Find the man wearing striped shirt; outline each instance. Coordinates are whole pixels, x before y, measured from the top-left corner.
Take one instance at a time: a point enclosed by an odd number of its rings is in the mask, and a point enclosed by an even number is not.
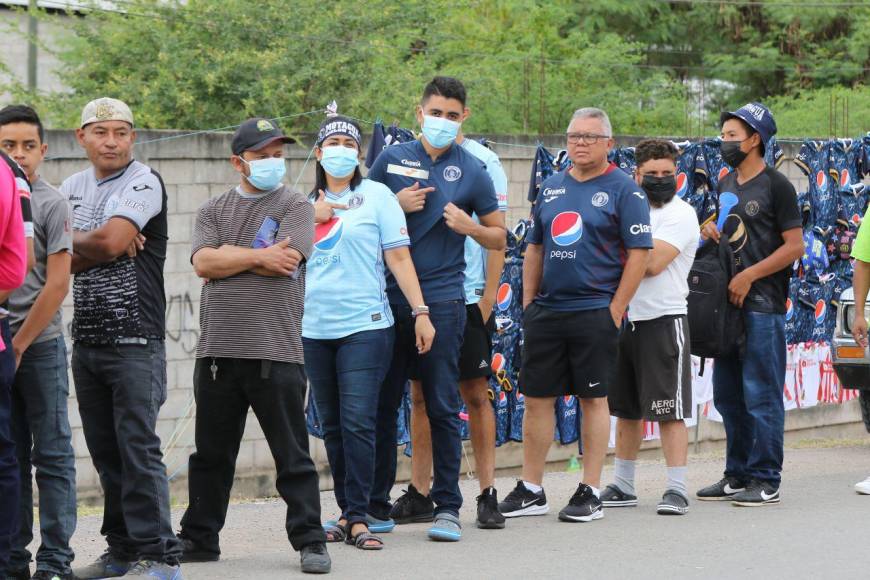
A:
[[[194,385],[197,408],[195,432],[196,452],[189,457],[189,506],[180,524],[185,562],[215,561],[220,557],[219,533],[224,525],[238,452],[249,408],[253,408],[277,465],[277,489],[287,505],[286,530],[293,549],[302,552],[302,572],[323,573],[331,569],[320,519],[318,476],[309,453],[303,406],[306,389],[301,332],[305,288],[303,262],[311,255],[314,231],[314,208],[303,195],[282,185],[285,169],[283,146],[289,140],[271,121],[255,118],[244,122],[233,136],[231,164],[242,177],[239,185],[201,205],[194,228],[191,259],[196,273],[206,281],[202,289],[200,312],[201,335],[196,355]]]

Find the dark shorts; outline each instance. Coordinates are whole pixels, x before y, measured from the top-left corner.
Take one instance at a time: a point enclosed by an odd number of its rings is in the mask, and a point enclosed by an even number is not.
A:
[[[552,397],[572,395],[582,398],[598,398],[607,396],[608,389],[615,380],[618,336],[619,330],[614,324],[608,308],[592,310],[563,312],[549,309],[533,303],[525,311],[523,318],[524,338],[519,384],[520,391],[526,396],[537,397]]]
[[[609,404],[611,415],[632,420],[666,421],[679,420],[692,417],[691,365],[688,317],[684,316],[666,316],[652,320],[628,324],[620,337],[617,372],[617,379],[609,394]]]
[[[494,330],[494,316],[491,315],[488,321],[484,323],[480,309],[477,304],[467,304],[466,309],[467,316],[459,359],[460,381],[470,380],[477,378],[487,378],[492,374],[491,367],[492,348],[491,335]],[[410,380],[419,380],[419,373],[413,365],[410,371]]]
[[[494,322],[494,313],[490,315],[488,321],[484,323],[482,313],[477,304],[466,304],[467,318],[459,364],[461,381],[479,378],[488,378],[491,374],[492,341],[491,336],[495,329]]]

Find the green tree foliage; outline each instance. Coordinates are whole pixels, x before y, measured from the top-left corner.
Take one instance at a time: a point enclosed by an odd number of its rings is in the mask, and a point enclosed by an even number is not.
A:
[[[119,12],[96,8],[74,21],[74,33],[58,55],[64,64],[62,76],[71,94],[34,95],[55,126],[73,126],[83,103],[96,95],[115,95],[130,102],[142,126],[156,128],[202,128],[232,125],[253,114],[274,117],[318,109],[336,98],[341,111],[368,120],[378,119],[414,126],[414,108],[424,83],[435,74],[455,75],[467,83],[472,114],[467,130],[490,133],[547,133],[563,131],[575,107],[595,105],[608,109],[618,134],[685,135],[711,134],[720,109],[760,98],[774,106],[785,134],[828,134],[833,128],[832,98],[850,100],[849,127],[840,122],[836,130],[869,130],[866,88],[870,67],[870,1],[865,8],[843,0],[769,0],[763,3],[738,0],[609,0],[603,3],[570,0],[408,0],[404,1],[298,0],[115,0]],[[284,128],[296,132],[313,130],[321,116],[287,119]]]

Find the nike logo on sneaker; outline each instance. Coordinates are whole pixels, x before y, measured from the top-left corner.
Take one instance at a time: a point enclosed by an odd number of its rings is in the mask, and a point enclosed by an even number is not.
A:
[[[744,491],[745,488],[733,488],[728,484],[727,483],[723,489],[723,493],[730,495],[735,494],[739,492]]]
[[[772,494],[767,494],[763,489],[761,492],[761,497],[763,501],[767,501],[777,496],[777,492],[773,492]]]
[[[530,506],[531,505],[535,504],[538,500],[536,499],[537,500],[527,501],[529,502],[525,501],[525,500],[521,502],[521,508],[523,508],[523,509]]]

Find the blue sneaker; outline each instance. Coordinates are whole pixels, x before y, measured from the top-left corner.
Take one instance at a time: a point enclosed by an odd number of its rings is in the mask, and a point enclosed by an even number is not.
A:
[[[160,580],[183,580],[180,565],[174,565],[148,560],[140,560],[135,564],[125,576],[126,577],[140,576],[154,578]]]
[[[458,517],[450,513],[441,513],[436,515],[433,525],[428,531],[429,538],[436,541],[440,541],[455,542],[461,540],[461,525]]]
[[[376,534],[389,533],[393,531],[396,526],[395,521],[391,518],[385,520],[381,520],[367,513],[366,522],[371,533]],[[337,518],[334,520],[329,520],[323,524],[324,529],[339,527]]]
[[[95,562],[87,566],[75,569],[74,572],[75,577],[83,580],[109,578],[125,576],[134,563],[117,557],[109,551],[105,551]]]

